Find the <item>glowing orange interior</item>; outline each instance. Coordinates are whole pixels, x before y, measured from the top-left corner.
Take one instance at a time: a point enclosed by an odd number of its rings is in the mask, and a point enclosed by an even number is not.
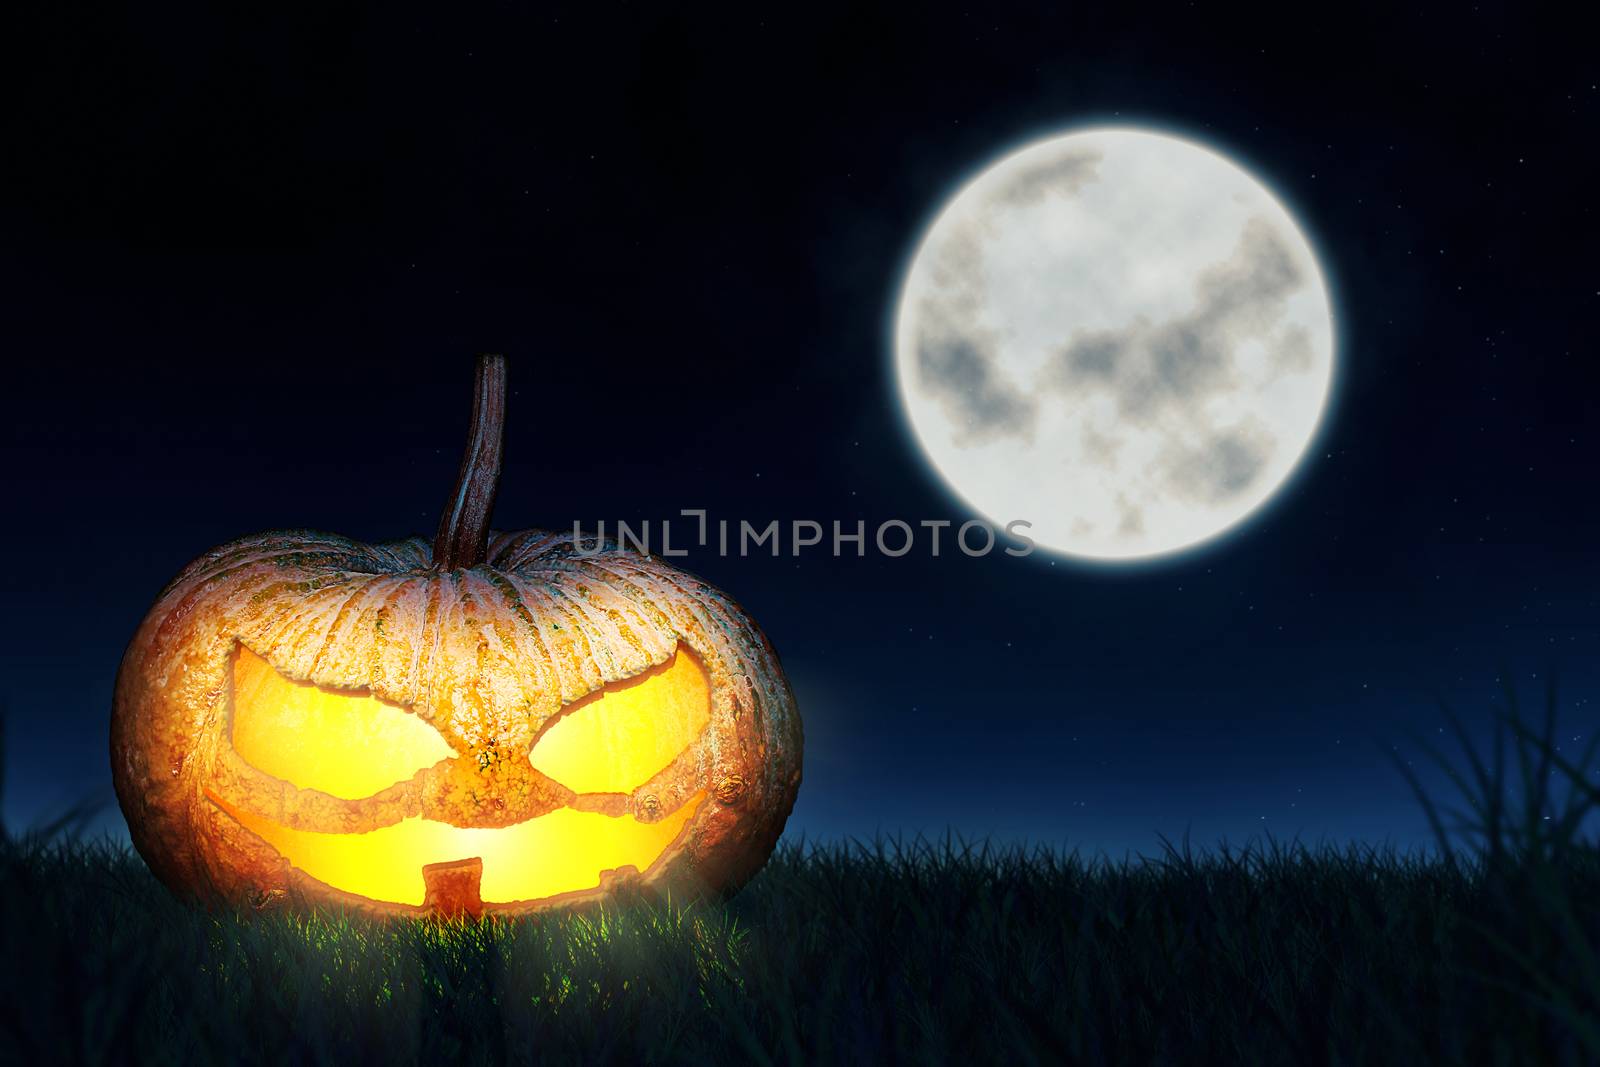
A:
[[[433,726],[402,708],[367,694],[325,690],[310,683],[288,680],[257,654],[240,646],[233,670],[232,740],[235,751],[252,766],[303,789],[315,789],[343,799],[360,799],[374,794],[455,753]]]
[[[421,905],[425,897],[422,866],[476,857],[484,860],[480,896],[490,904],[531,900],[598,886],[601,872],[629,865],[645,872],[680,833],[703,799],[703,791],[657,823],[563,809],[504,828],[464,828],[415,816],[366,833],[342,834],[291,829],[212,796],[221,807],[308,875],[334,888],[384,902]],[[237,754],[254,767],[303,789],[314,789],[347,799],[365,798],[455,753],[431,725],[403,709],[365,694],[327,690],[284,678],[264,660],[241,647],[233,670],[232,740]],[[703,733],[712,715],[708,677],[693,654],[680,650],[670,661],[637,678],[616,683],[574,704],[544,732],[530,756],[534,766],[577,793],[631,792],[667,766]]]
[[[710,720],[711,700],[709,681],[695,657],[680,648],[672,660],[638,678],[616,683],[566,709],[535,744],[530,759],[535,768],[576,792],[631,792],[664,768],[703,732]]]

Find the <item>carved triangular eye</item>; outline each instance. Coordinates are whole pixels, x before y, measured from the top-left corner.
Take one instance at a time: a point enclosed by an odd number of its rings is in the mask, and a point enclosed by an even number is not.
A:
[[[680,647],[672,659],[641,676],[618,682],[573,704],[547,726],[533,747],[530,758],[535,768],[577,793],[630,793],[647,782],[704,733],[711,717],[711,697],[708,677],[694,653]]]
[[[362,692],[331,690],[286,678],[261,657],[241,646],[233,664],[231,726],[233,747],[240,757],[257,769],[303,789],[314,789],[342,799],[362,799],[413,776],[416,772],[456,754],[434,727],[402,708]]]

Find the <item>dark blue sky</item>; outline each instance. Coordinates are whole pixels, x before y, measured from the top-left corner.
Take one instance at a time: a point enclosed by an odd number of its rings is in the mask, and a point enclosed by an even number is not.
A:
[[[106,747],[111,685],[124,644],[164,583],[206,547],[261,528],[309,525],[369,540],[431,532],[460,457],[472,353],[502,349],[513,359],[500,529],[666,518],[702,506],[716,519],[965,519],[904,433],[894,397],[885,326],[902,264],[928,215],[976,165],[1025,139],[1087,122],[1149,122],[1205,139],[1256,172],[1293,206],[1318,248],[1338,302],[1340,385],[1326,430],[1284,499],[1235,537],[1165,565],[1108,572],[1032,557],[721,558],[696,550],[683,562],[738,597],[772,637],[800,697],[807,730],[805,781],[790,829],[814,836],[946,830],[1109,849],[1155,849],[1155,833],[1415,841],[1421,817],[1385,753],[1413,732],[1437,737],[1441,696],[1481,725],[1503,673],[1531,697],[1560,669],[1566,738],[1596,730],[1600,679],[1596,221],[1600,65],[1576,32],[1506,5],[1396,13],[1386,5],[1226,15],[1187,6],[1158,17],[1025,5],[982,14],[863,5],[783,14],[599,16],[576,8],[453,16],[445,8],[232,23],[198,5],[83,21],[49,12],[8,39],[11,86],[0,281],[6,495],[0,689],[8,708],[4,814],[14,826],[109,789]]]

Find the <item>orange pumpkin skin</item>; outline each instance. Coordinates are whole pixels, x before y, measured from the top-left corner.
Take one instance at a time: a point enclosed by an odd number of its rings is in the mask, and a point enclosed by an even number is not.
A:
[[[798,709],[775,654],[756,624],[722,592],[658,560],[612,544],[538,531],[490,534],[484,561],[461,569],[435,569],[431,545],[420,539],[373,546],[307,530],[248,537],[214,549],[189,565],[160,596],[125,653],[115,687],[111,745],[114,785],[135,846],[158,877],[181,896],[251,904],[343,904],[394,914],[517,912],[601,898],[625,886],[699,893],[729,893],[754,874],[770,854],[792,808],[800,783],[802,734]],[[647,866],[599,870],[594,885],[528,899],[479,901],[474,873],[451,863],[429,874],[423,902],[374,899],[312,877],[245,823],[319,834],[361,835],[410,820],[493,831],[573,810],[642,827],[675,818],[683,827]],[[230,737],[235,662],[247,653],[261,658],[289,683],[309,683],[329,693],[362,692],[417,716],[440,734],[453,755],[365,798],[343,798],[276,778],[241,758]],[[532,768],[529,751],[562,712],[588,696],[662,669],[681,648],[694,655],[709,686],[709,720],[700,735],[662,770],[627,792],[578,793]]]

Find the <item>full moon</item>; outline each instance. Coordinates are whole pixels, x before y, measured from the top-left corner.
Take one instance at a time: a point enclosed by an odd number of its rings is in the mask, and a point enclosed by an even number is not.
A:
[[[1037,141],[999,159],[957,192],[929,226],[906,272],[895,321],[895,364],[904,411],[921,447],[951,490],[996,527],[1026,521],[1017,531],[1047,549],[1088,560],[1129,561],[1166,555],[1199,545],[1240,524],[1285,485],[1316,433],[1331,391],[1335,334],[1329,296],[1311,245],[1287,210],[1257,179],[1223,156],[1189,140],[1135,128],[1096,128]]]

